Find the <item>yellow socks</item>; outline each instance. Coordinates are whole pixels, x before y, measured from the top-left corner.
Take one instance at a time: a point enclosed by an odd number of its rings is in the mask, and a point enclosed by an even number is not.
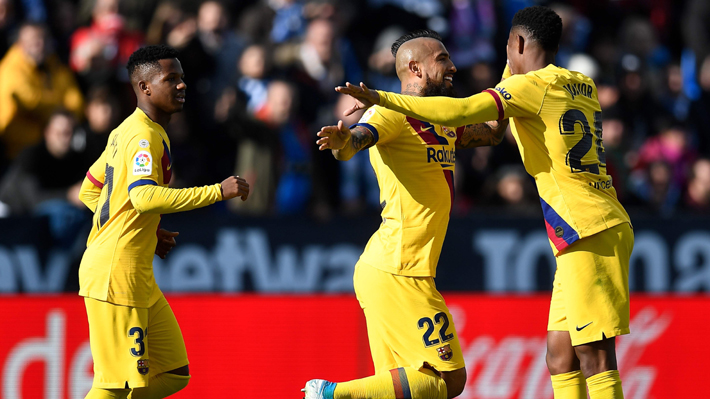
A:
[[[589,390],[590,398],[593,399],[623,399],[622,383],[619,374],[618,370],[610,370],[592,376],[586,379]]]
[[[394,369],[365,378],[336,384],[333,395],[334,399],[369,399],[373,398],[390,399],[447,399],[447,391],[445,382],[432,371],[425,369],[420,371],[410,367]]]
[[[125,399],[130,392],[130,390],[124,389],[108,389],[92,388],[88,393],[84,399]]]
[[[587,399],[587,385],[584,377],[581,371],[577,369],[577,371],[554,375],[551,376],[554,395],[555,399]]]
[[[190,377],[167,373],[162,373],[152,377],[149,381],[149,386],[144,388],[136,388],[131,391],[131,395],[127,399],[161,399],[173,394],[186,387],[189,381]]]

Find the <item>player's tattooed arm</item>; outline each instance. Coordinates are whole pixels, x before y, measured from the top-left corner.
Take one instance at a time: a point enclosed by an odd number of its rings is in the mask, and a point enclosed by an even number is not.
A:
[[[328,126],[324,127],[317,134],[319,138],[316,143],[321,151],[331,149],[333,156],[337,159],[342,161],[349,160],[357,152],[370,147],[375,144],[374,134],[368,129],[361,126],[356,126],[352,129],[347,129],[340,120],[337,126]]]
[[[494,121],[466,126],[457,144],[456,148],[473,148],[483,146],[494,146],[500,144],[504,138],[508,123],[508,118],[501,121]]]

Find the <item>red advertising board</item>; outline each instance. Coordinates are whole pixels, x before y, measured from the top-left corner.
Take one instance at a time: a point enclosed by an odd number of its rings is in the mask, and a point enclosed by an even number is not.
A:
[[[309,378],[322,378],[339,381],[363,377],[372,373],[364,319],[354,296],[344,296],[170,295],[168,299],[182,327],[190,359],[191,383],[175,398],[301,398],[300,389]],[[0,347],[0,398],[7,399],[82,399],[92,384],[92,367],[85,310],[81,298],[73,295],[56,296],[0,296],[0,321],[2,336]],[[445,296],[456,321],[468,372],[468,384],[461,398],[492,399],[549,399],[552,394],[544,358],[548,296],[498,296],[449,294]],[[632,334],[616,340],[626,399],[701,398],[710,397],[706,390],[705,367],[710,356],[708,311],[710,307],[710,297],[665,297],[635,296],[632,300]]]

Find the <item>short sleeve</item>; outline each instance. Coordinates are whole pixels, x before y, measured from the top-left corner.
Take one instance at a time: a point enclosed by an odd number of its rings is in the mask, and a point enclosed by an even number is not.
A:
[[[362,126],[371,131],[375,139],[375,143],[380,145],[385,144],[395,139],[400,133],[402,129],[405,116],[396,112],[376,105],[370,108],[364,113],[359,122],[350,127]]]
[[[514,117],[526,117],[536,115],[539,111],[544,97],[545,89],[532,76],[526,75],[514,75],[502,81],[493,89],[483,90],[494,96],[499,113],[499,119]]]
[[[127,141],[124,153],[127,170],[127,177],[128,191],[130,192],[133,188],[144,185],[158,185],[159,179],[159,171],[161,167],[160,161],[163,151],[162,140],[154,135],[149,131],[137,133]]]

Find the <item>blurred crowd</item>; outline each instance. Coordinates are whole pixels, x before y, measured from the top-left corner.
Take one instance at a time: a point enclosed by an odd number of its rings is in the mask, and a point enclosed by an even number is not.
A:
[[[102,152],[109,134],[135,107],[135,97],[127,80],[126,63],[131,53],[142,45],[165,43],[179,50],[188,88],[184,112],[174,115],[168,128],[174,161],[173,188],[215,183],[234,173],[246,178],[253,188],[249,201],[224,204],[221,210],[251,215],[308,214],[323,221],[335,215],[354,215],[379,211],[378,188],[365,151],[346,163],[335,161],[329,152],[318,152],[315,133],[324,125],[356,122],[360,115],[344,118],[342,114],[353,102],[332,89],[348,81],[397,92],[400,88],[389,47],[401,34],[426,27],[440,32],[458,70],[454,80],[459,96],[467,96],[496,85],[505,64],[505,45],[513,14],[522,7],[541,3],[553,7],[563,19],[564,31],[557,61],[560,66],[583,72],[595,80],[603,112],[602,125],[607,167],[620,198],[630,211],[667,217],[680,213],[710,213],[710,23],[709,0],[620,0],[540,2],[529,0],[259,0],[224,1],[156,0],[0,0],[0,215],[47,214],[57,233],[88,218],[76,196],[87,169]],[[540,205],[534,185],[524,170],[511,134],[500,146],[461,151],[457,154],[455,216],[495,209],[513,215],[539,214]]]

